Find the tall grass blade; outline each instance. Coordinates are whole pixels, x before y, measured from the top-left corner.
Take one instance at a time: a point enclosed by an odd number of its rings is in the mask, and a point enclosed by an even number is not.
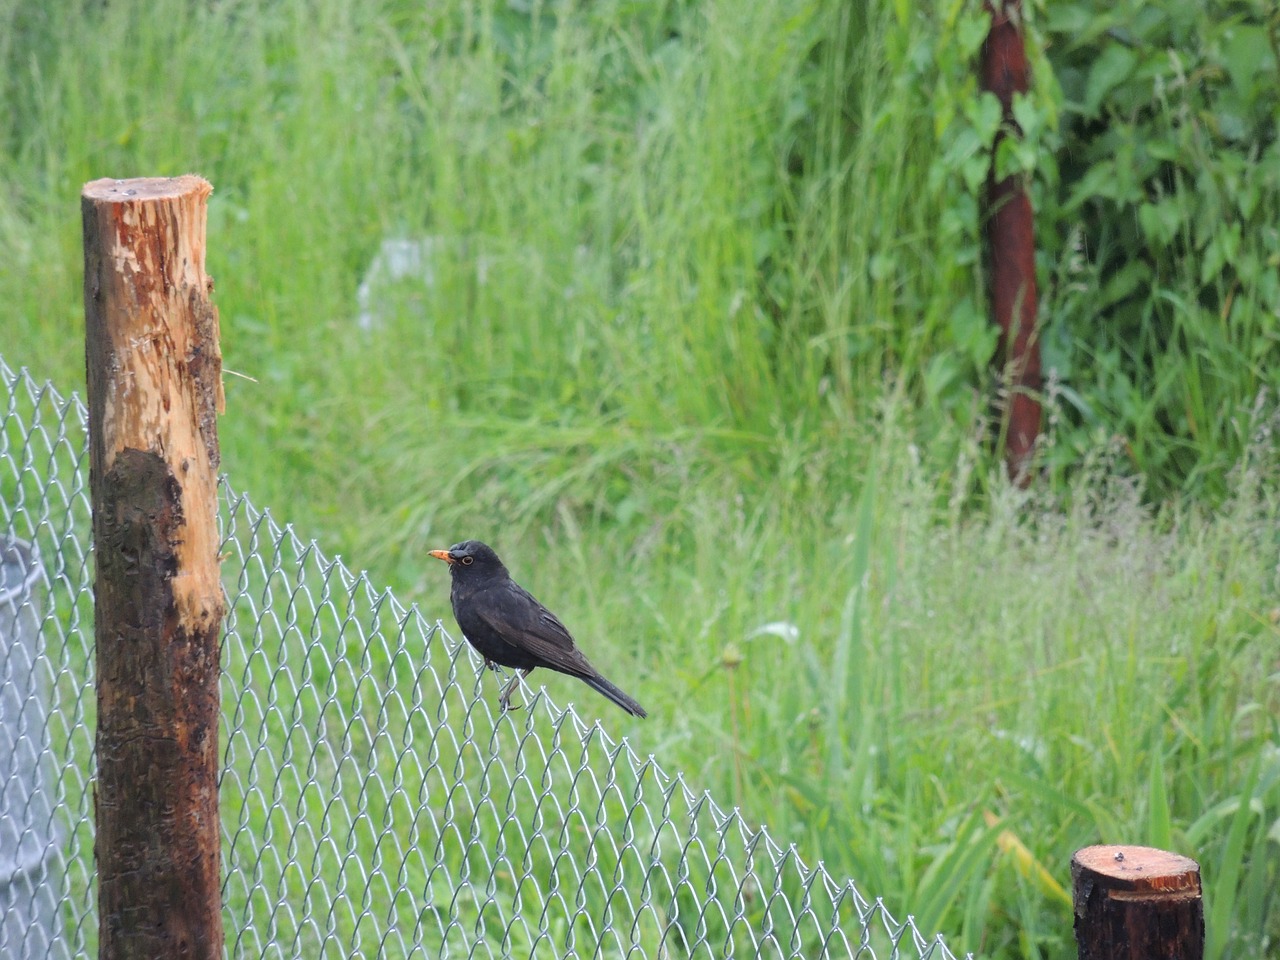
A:
[[[1157,741],[1153,749],[1148,792],[1148,817],[1147,836],[1149,845],[1166,850],[1172,850],[1172,830],[1168,797],[1164,778],[1163,753],[1156,735]]]
[[[1254,803],[1254,793],[1262,766],[1263,756],[1259,755],[1253,762],[1240,794],[1220,856],[1216,864],[1210,865],[1211,878],[1205,893],[1207,903],[1205,960],[1221,960],[1231,939],[1231,920],[1239,908],[1240,878],[1244,864],[1249,823],[1255,814],[1262,811]]]

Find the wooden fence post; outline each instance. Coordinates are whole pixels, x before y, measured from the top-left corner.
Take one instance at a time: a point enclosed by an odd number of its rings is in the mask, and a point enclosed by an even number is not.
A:
[[[1091,846],[1077,851],[1071,862],[1076,936],[1079,960],[1201,960],[1204,951],[1205,933],[1199,866],[1193,859],[1149,847],[1122,845]]]
[[[1000,330],[998,361],[1006,378],[1007,402],[1003,414],[1007,471],[1023,487],[1030,481],[1031,460],[1040,431],[1042,371],[1036,327],[1038,300],[1035,266],[1034,216],[1025,177],[1018,175],[997,179],[994,157],[1004,137],[1021,135],[1012,108],[1014,94],[1027,93],[1029,69],[1023,38],[1021,0],[985,0],[993,21],[981,53],[981,89],[994,93],[1002,107],[1003,123],[993,148],[993,160],[983,200],[982,215],[989,248],[990,290],[994,319]]]
[[[99,958],[178,957],[221,959],[223,946],[218,799],[219,647],[224,604],[218,560],[216,416],[223,404],[217,311],[210,302],[211,281],[204,273],[206,208],[211,186],[198,176],[169,179],[97,180],[82,188],[91,493],[96,566],[95,627],[98,689],[95,857],[99,884]]]

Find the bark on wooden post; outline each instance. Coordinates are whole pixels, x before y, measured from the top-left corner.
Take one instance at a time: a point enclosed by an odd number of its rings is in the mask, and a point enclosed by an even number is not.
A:
[[[221,958],[223,945],[220,888],[220,824],[218,810],[219,643],[224,604],[219,573],[216,490],[219,456],[215,420],[223,405],[217,311],[210,302],[211,281],[204,272],[206,208],[211,185],[197,176],[170,179],[97,180],[83,188],[87,384],[90,427],[90,473],[96,565],[95,604],[98,704],[95,854],[99,881],[99,957],[104,958],[176,957]]]
[[[998,362],[1004,371],[1008,399],[1003,413],[1007,466],[1010,476],[1024,485],[1029,481],[1029,471],[1041,420],[1041,361],[1035,326],[1038,300],[1035,270],[1034,213],[1023,175],[1016,175],[997,180],[994,160],[987,181],[983,218],[988,244],[991,294],[994,319],[1001,329]],[[1021,0],[986,0],[993,21],[980,58],[982,88],[995,94],[1003,108],[1002,131],[997,135],[995,147],[1009,134],[1020,135],[1012,110],[1013,96],[1028,91],[1028,66],[1021,25]]]
[[[1191,859],[1150,847],[1105,845],[1084,848],[1074,855],[1071,866],[1074,890],[1075,930],[1080,960],[1202,960],[1205,940],[1204,914],[1198,863]]]

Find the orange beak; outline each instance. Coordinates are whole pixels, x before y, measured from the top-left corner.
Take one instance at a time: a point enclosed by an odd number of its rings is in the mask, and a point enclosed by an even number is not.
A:
[[[456,562],[447,550],[429,550],[429,555],[444,561],[449,564],[452,564]]]

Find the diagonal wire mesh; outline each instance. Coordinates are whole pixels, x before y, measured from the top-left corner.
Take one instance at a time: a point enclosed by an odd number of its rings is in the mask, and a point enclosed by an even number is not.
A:
[[[869,958],[953,958],[942,938],[928,939],[849,881],[835,878],[657,764],[537,691],[528,710],[500,715],[478,658],[436,622],[326,555],[224,483],[222,509],[227,614],[223,647],[221,814],[226,955],[238,957]],[[0,642],[17,650],[24,629],[34,637],[24,657],[0,655],[0,683],[23,692],[0,716],[23,770],[0,767],[0,845],[28,850],[33,867],[11,867],[0,854],[0,905],[7,892],[46,917],[0,925],[0,956],[79,956],[96,952],[98,923],[93,862],[92,782],[95,711],[85,409],[0,360],[0,546],[28,544],[33,574],[0,598]]]

